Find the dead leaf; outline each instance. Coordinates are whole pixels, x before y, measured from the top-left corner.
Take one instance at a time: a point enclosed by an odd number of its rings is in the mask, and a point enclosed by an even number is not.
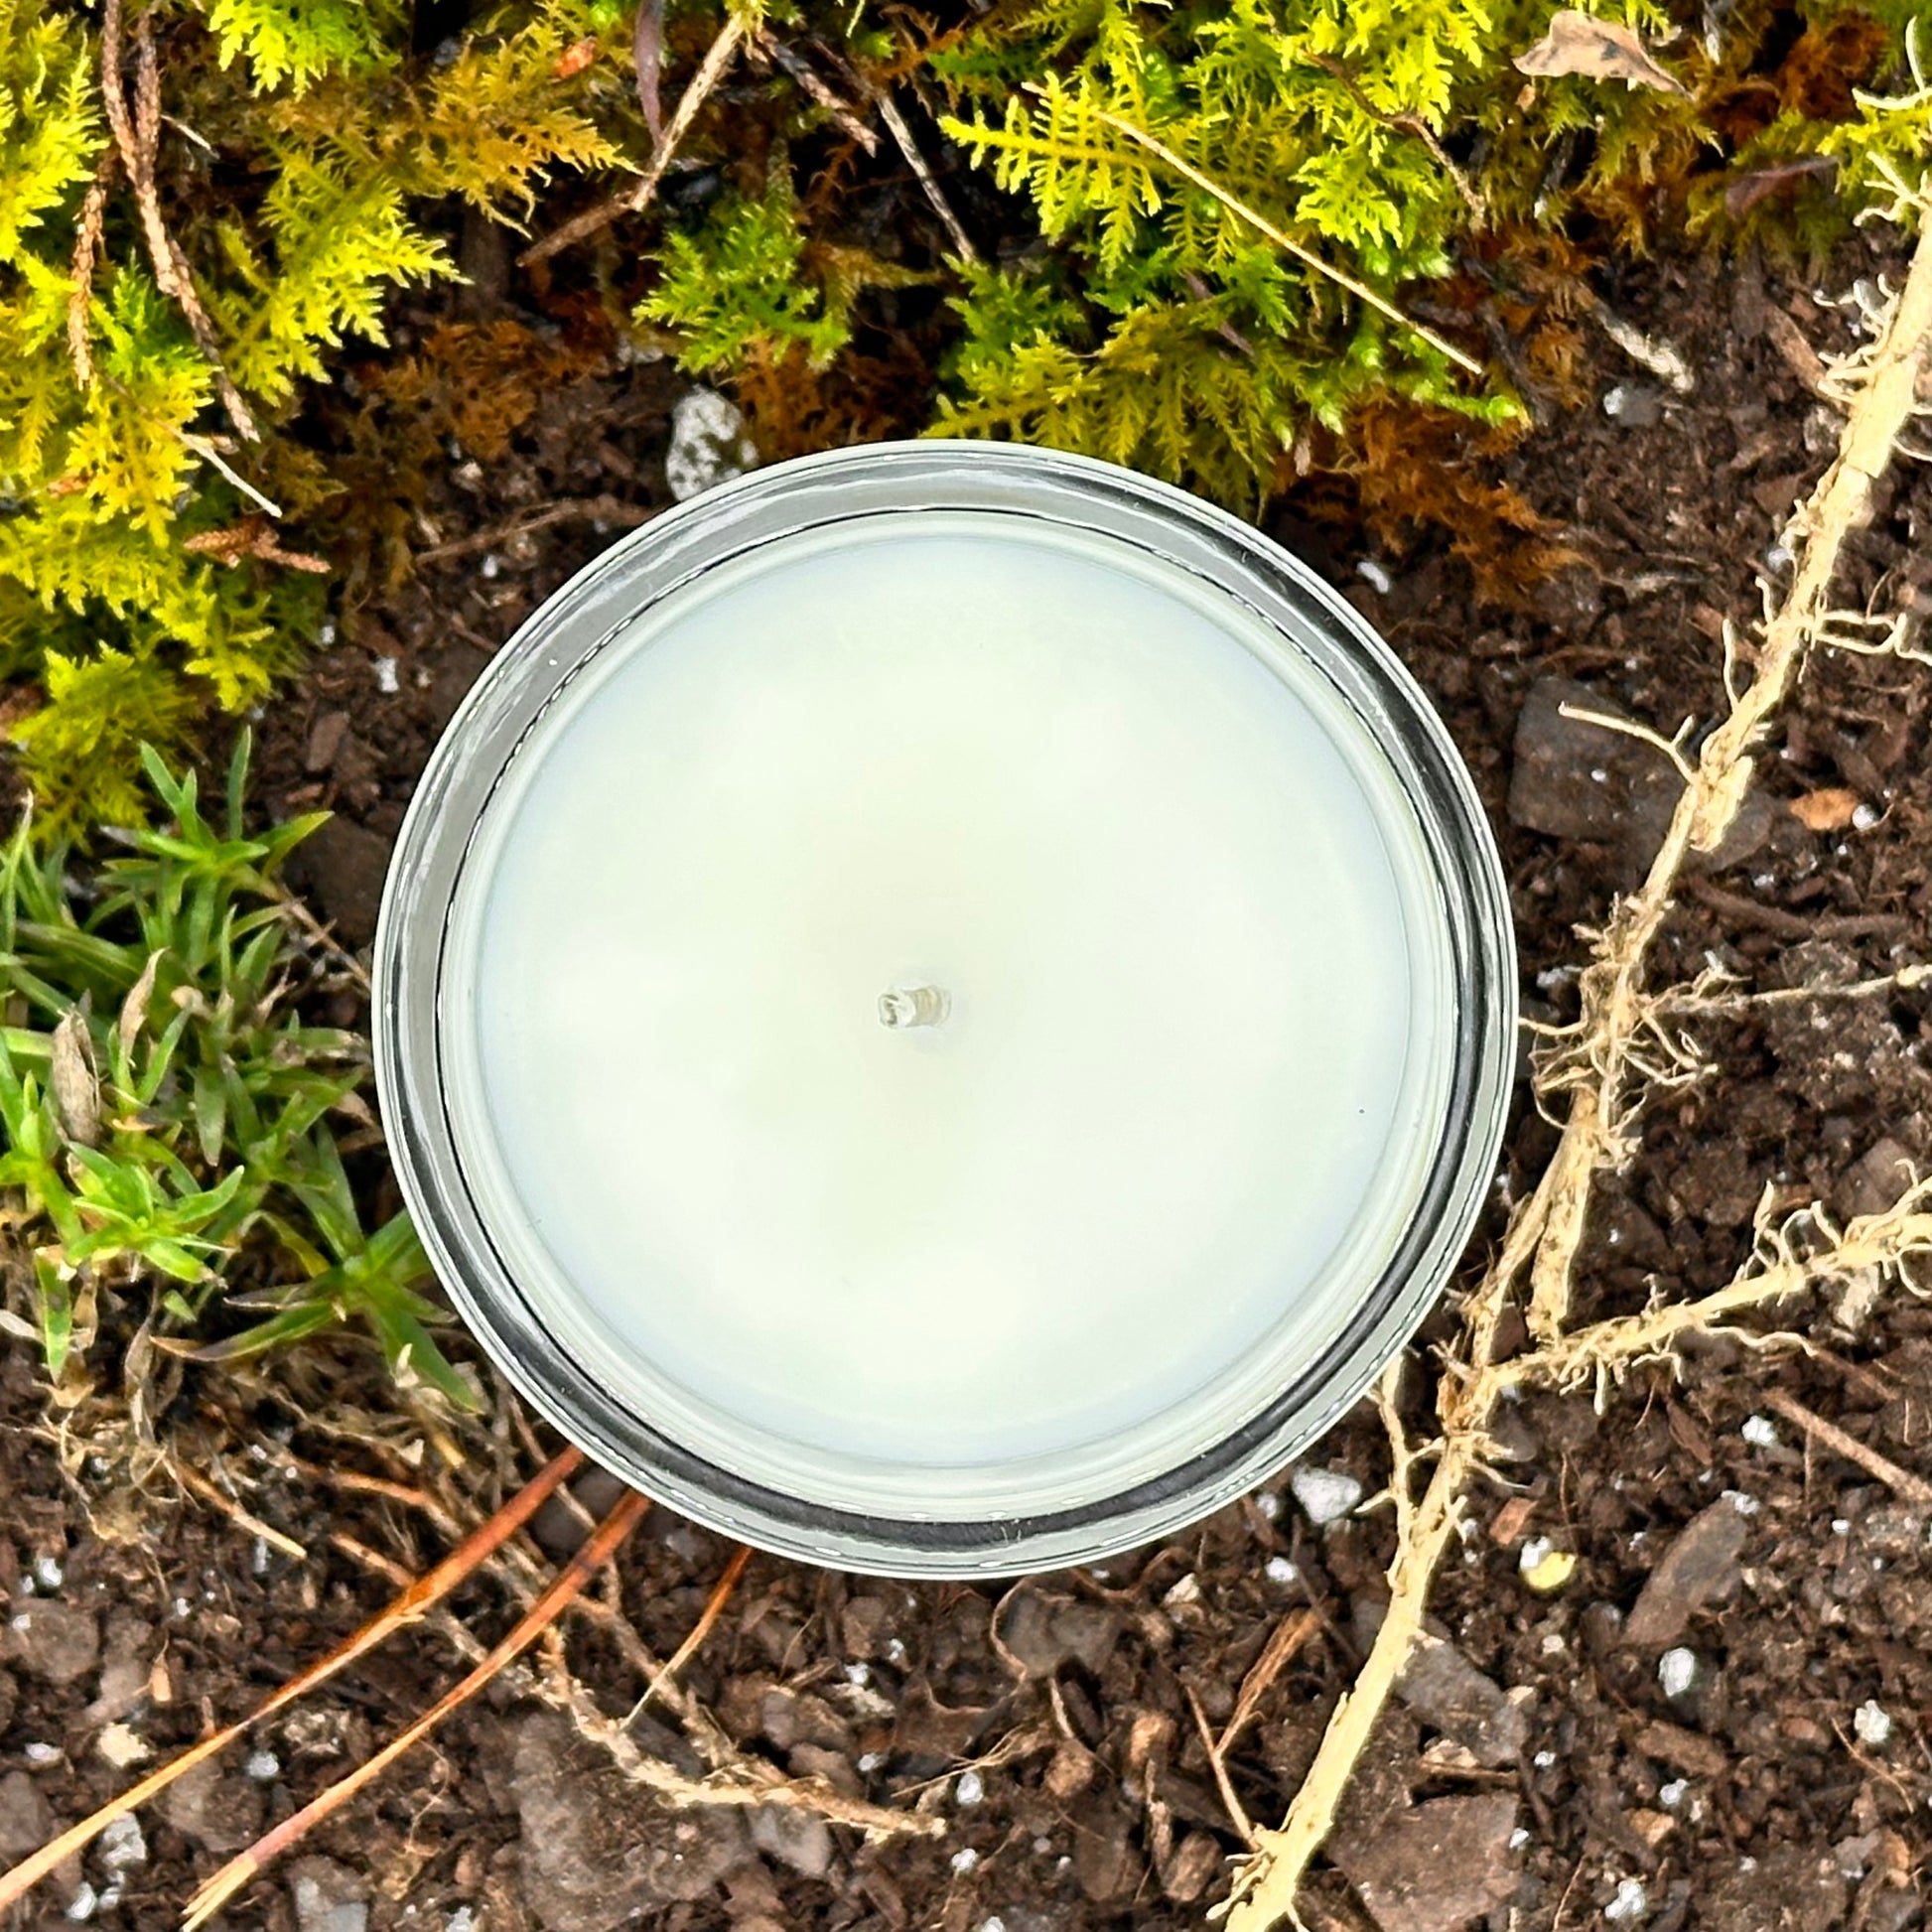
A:
[[[587,37],[576,42],[562,53],[553,66],[553,72],[560,80],[573,77],[594,63],[598,56],[599,44],[595,37]]]
[[[1855,813],[1862,802],[1858,793],[1848,788],[1834,787],[1816,790],[1790,801],[1790,811],[1807,829],[1816,833],[1828,833],[1844,829],[1853,823]]]
[[[130,1054],[144,1023],[155,986],[159,963],[163,956],[163,949],[157,949],[151,953],[139,978],[124,1000],[117,1020],[117,1037],[124,1054]]]
[[[1726,188],[1725,198],[1725,212],[1731,219],[1738,219],[1770,196],[1809,178],[1835,176],[1838,164],[1835,156],[1812,155],[1749,171],[1736,178]]]
[[[54,1032],[51,1055],[51,1085],[63,1129],[69,1141],[89,1148],[99,1143],[101,1123],[99,1086],[90,1033],[78,1008],[70,1008],[61,1019]]]
[[[1687,94],[1687,89],[1651,57],[1633,28],[1567,8],[1554,16],[1544,38],[1514,60],[1518,70],[1534,76],[1578,75],[1606,80],[1622,80],[1631,88],[1642,86],[1677,95]]]

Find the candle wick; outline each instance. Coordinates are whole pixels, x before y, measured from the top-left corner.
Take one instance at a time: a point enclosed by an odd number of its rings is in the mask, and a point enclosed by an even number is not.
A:
[[[949,1017],[951,1005],[950,995],[943,989],[930,986],[889,990],[879,998],[879,1016],[882,1024],[888,1028],[898,1029],[939,1025]]]

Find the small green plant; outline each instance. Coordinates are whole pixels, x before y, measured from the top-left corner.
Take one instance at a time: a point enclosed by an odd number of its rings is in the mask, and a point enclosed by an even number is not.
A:
[[[537,186],[553,168],[615,166],[636,110],[614,10],[602,0],[515,0],[485,12],[434,53],[412,48],[410,9],[387,0],[111,0],[92,10],[43,0],[0,0],[0,678],[20,685],[8,730],[38,800],[38,837],[86,839],[98,824],[130,823],[144,806],[138,745],[185,752],[193,722],[214,708],[236,715],[262,699],[321,627],[323,560],[298,541],[240,542],[260,514],[299,526],[342,487],[312,446],[286,431],[347,338],[383,342],[383,307],[393,288],[457,274],[453,251],[425,214],[449,197],[511,222],[529,214]]]
[[[242,829],[246,737],[234,754],[218,824],[202,811],[195,777],[176,778],[151,748],[141,751],[147,776],[170,823],[127,835],[131,851],[106,862],[83,890],[69,877],[69,851],[35,841],[24,821],[0,857],[0,1177],[12,1239],[26,1250],[37,1333],[57,1389],[80,1388],[105,1295],[132,1301],[160,1346],[204,1360],[232,1360],[346,1322],[371,1331],[395,1373],[469,1407],[475,1396],[431,1336],[441,1312],[419,1293],[429,1266],[405,1216],[365,1230],[345,1172],[336,1132],[372,1136],[366,1045],[353,1033],[308,1025],[290,1009],[291,993],[309,977],[278,868],[322,818],[313,814],[253,836]],[[261,1317],[217,1340],[205,1331],[239,1311]]]

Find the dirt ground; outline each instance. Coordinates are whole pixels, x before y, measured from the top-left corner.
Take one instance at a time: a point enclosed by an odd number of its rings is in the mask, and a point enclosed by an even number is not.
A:
[[[1901,1932],[1920,1923],[1932,1794],[1932,1511],[1817,1444],[1791,1398],[1908,1469],[1932,1477],[1932,1308],[1852,1290],[1791,1319],[1807,1347],[1711,1342],[1590,1399],[1524,1399],[1434,1597],[1433,1644],[1379,1733],[1306,1907],[1311,1925],[1401,1932],[1647,1925],[1654,1932]],[[1331,1514],[1387,1479],[1380,1425],[1358,1413],[1284,1479],[1187,1535],[1100,1569],[986,1587],[882,1585],[756,1558],[684,1680],[743,1755],[940,1822],[937,1836],[872,1841],[799,1810],[666,1810],[522,1689],[499,1685],[236,1901],[225,1922],[303,1932],[601,1932],[637,1921],[671,1931],[1035,1932],[1201,1924],[1240,1846],[1198,1733],[1227,1725],[1245,1675],[1285,1617],[1315,1616],[1229,1753],[1232,1792],[1257,1822],[1279,1818],[1381,1613],[1387,1513]],[[1559,715],[1572,696],[1671,730],[1721,713],[1722,621],[1754,616],[1778,528],[1837,441],[1815,358],[1857,341],[1852,290],[1882,258],[1850,251],[1821,286],[1760,268],[1668,258],[1602,294],[1616,312],[1685,349],[1697,386],[1680,396],[1598,334],[1586,336],[1587,391],[1501,463],[1573,557],[1517,606],[1482,604],[1440,527],[1388,549],[1317,489],[1287,499],[1274,527],[1347,590],[1435,696],[1475,773],[1507,859],[1532,1017],[1567,1018],[1583,943],[1659,836],[1673,783],[1654,750]],[[28,1352],[8,1343],[0,1383],[0,1865],[121,1787],[135,1758],[179,1749],[349,1632],[390,1593],[374,1556],[419,1571],[449,1546],[430,1509],[354,1478],[486,1508],[534,1464],[506,1414],[463,1442],[460,1473],[351,1348],[311,1350],[248,1384],[190,1378],[166,1425],[281,1543],[200,1502],[115,1495],[108,1449],[50,1433]],[[1583,1316],[1712,1290],[1744,1260],[1763,1190],[1853,1213],[1888,1204],[1932,1156],[1932,988],[1852,997],[1831,990],[1932,957],[1926,672],[1912,662],[1835,654],[1815,663],[1732,847],[1702,873],[1671,925],[1662,972],[1721,967],[1747,988],[1818,988],[1818,998],[1701,1015],[1702,1076],[1652,1101],[1631,1171],[1600,1191],[1579,1281]],[[270,810],[334,807],[300,883],[351,945],[367,942],[385,855],[428,748],[497,643],[617,527],[662,505],[670,408],[689,385],[664,362],[611,359],[562,372],[491,462],[439,444],[402,534],[416,569],[390,589],[372,581],[302,682],[260,721],[259,793]],[[406,1632],[48,1883],[17,1922],[170,1926],[201,1876],[389,1736],[462,1667],[434,1624]],[[656,1510],[621,1564],[621,1610],[655,1657],[676,1649],[732,1553],[721,1540]],[[1856,551],[1847,604],[1932,602],[1932,469],[1901,465]],[[571,1667],[618,1713],[642,1687],[607,1622],[578,1616],[567,1635]],[[1482,1255],[1555,1142],[1523,1091]],[[486,1642],[513,1614],[504,1577],[485,1574],[455,1604]],[[641,1745],[696,1773],[701,1760],[661,1712],[633,1727]],[[584,1532],[551,1507],[535,1539],[552,1558]],[[1539,1591],[1545,1547],[1579,1559],[1560,1587]]]

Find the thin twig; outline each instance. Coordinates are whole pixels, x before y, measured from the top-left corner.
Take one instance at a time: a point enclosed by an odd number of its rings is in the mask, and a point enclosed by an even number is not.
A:
[[[334,1650],[283,1684],[244,1718],[215,1731],[0,1875],[0,1914],[90,1842],[115,1819],[130,1814],[260,1722],[323,1683],[383,1641],[392,1631],[417,1618],[461,1584],[507,1538],[523,1525],[555,1488],[578,1470],[584,1457],[572,1448],[558,1455],[447,1558],[407,1587],[383,1610]]]
[[[965,262],[977,266],[982,258],[915,143],[909,129],[889,92],[879,88],[873,97],[882,119],[951,239],[956,254]]]
[[[706,100],[722,79],[747,37],[742,16],[732,12],[714,40],[695,75],[680,97],[677,108],[637,182],[568,221],[524,250],[517,260],[526,267],[545,260],[606,227],[624,214],[642,211],[652,201],[666,171]]]
[[[673,1654],[649,1681],[626,1720],[626,1724],[634,1722],[646,1709],[655,1697],[677,1681],[684,1667],[699,1650],[725,1608],[753,1554],[749,1547],[741,1546],[730,1561],[713,1589],[695,1625]]]
[[[1771,1388],[1760,1396],[1765,1405],[1806,1431],[1824,1447],[1890,1486],[1900,1496],[1920,1507],[1932,1507],[1932,1483],[1911,1472],[1810,1409],[1781,1389]]]
[[[1285,1614],[1243,1680],[1231,1715],[1213,1746],[1213,1754],[1223,1759],[1234,1747],[1278,1675],[1321,1629],[1321,1617],[1312,1607]]]
[[[615,527],[631,528],[639,526],[657,513],[653,508],[607,494],[594,497],[561,501],[534,512],[526,512],[468,535],[431,546],[414,554],[412,561],[418,566],[441,564],[493,549],[520,536],[563,523],[576,521],[607,522]]]
[[[261,1519],[190,1465],[173,1456],[168,1456],[168,1467],[178,1482],[234,1522],[238,1527],[298,1561],[306,1561],[309,1553],[303,1544]]]
[[[869,156],[876,155],[879,138],[824,81],[796,50],[761,27],[758,31],[756,44],[759,52],[774,64]]]
[[[1183,1686],[1190,1710],[1225,1809],[1238,1835],[1251,1850],[1258,1845],[1258,1836],[1252,1821],[1242,1805],[1229,1777],[1222,1752],[1215,1740],[1197,1697],[1191,1686]]]
[[[513,1628],[464,1679],[374,1755],[224,1864],[195,1894],[183,1923],[183,1932],[196,1932],[276,1857],[300,1841],[313,1827],[335,1813],[485,1686],[508,1663],[535,1642],[601,1567],[610,1560],[650,1506],[647,1498],[627,1490],[600,1526]]]
[[[1096,118],[1134,141],[1306,266],[1339,286],[1440,352],[1472,375],[1482,376],[1484,365],[1432,329],[1405,314],[1398,306],[1347,272],[1332,265],[1295,239],[1137,124],[1103,109],[1093,109]],[[1029,91],[1042,91],[1030,85]]]

